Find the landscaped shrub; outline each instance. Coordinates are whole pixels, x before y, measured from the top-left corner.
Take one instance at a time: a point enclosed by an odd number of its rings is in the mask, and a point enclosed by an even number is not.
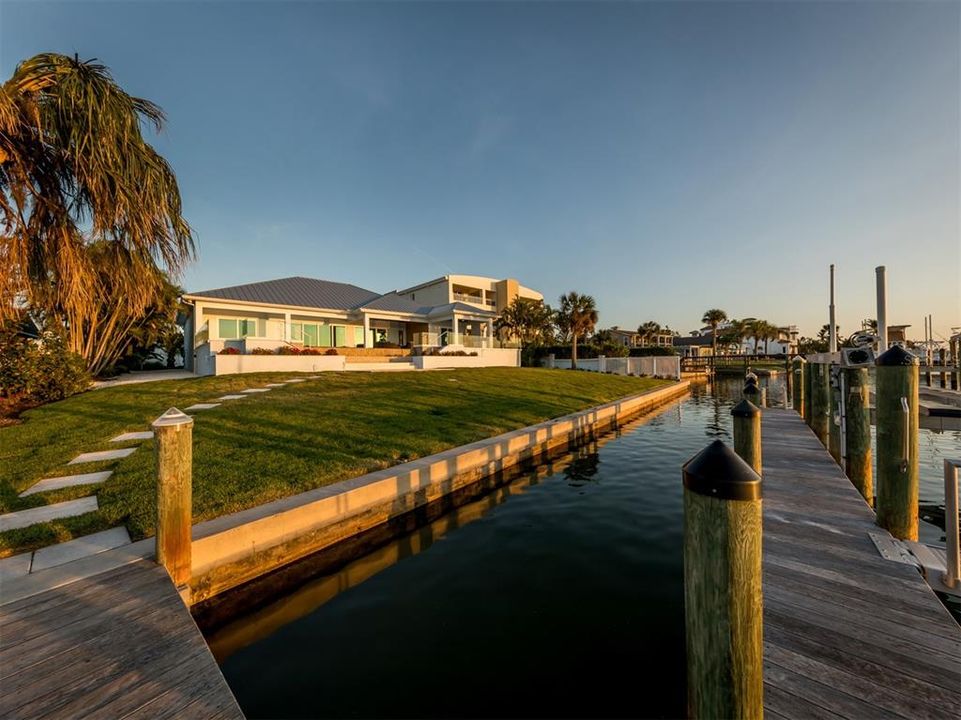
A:
[[[326,353],[321,348],[313,347],[306,347],[301,350],[300,355],[318,356]],[[326,354],[330,354],[328,350]]]
[[[224,347],[219,351],[215,354],[222,355],[240,355],[241,353],[239,349],[235,347]]]
[[[330,356],[334,356],[339,355],[339,354],[336,348],[330,348],[323,354]]]
[[[678,354],[674,348],[662,347],[641,347],[639,348],[631,348],[629,353],[630,357],[663,356],[674,356]]]
[[[385,341],[377,341],[374,345],[375,348],[388,349],[399,349],[400,345],[389,341]]]
[[[32,405],[61,399],[85,390],[89,385],[91,379],[81,356],[66,349],[63,339],[50,333],[41,340],[29,339],[18,334],[14,327],[9,326],[0,331],[0,395],[23,404]]]
[[[251,350],[249,354],[254,355],[271,355],[275,354],[275,351],[271,349],[258,347]]]

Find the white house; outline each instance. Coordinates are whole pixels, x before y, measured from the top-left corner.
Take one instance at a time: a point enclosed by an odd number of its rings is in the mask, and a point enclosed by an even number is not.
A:
[[[184,294],[183,299],[192,308],[184,324],[187,369],[205,375],[216,371],[212,358],[226,348],[233,354],[263,353],[284,348],[350,348],[401,347],[422,350],[446,347],[475,351],[490,351],[501,347],[493,326],[497,316],[517,296],[542,300],[542,295],[509,278],[504,280],[468,275],[449,275],[403,290],[382,294],[350,284],[303,277],[293,277]],[[280,359],[268,369],[284,369]]]

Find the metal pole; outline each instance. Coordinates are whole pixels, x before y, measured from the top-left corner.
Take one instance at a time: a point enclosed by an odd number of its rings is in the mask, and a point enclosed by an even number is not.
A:
[[[829,352],[834,353],[837,351],[836,320],[835,317],[835,267],[832,263],[830,266],[830,294],[829,317]]]
[[[961,576],[961,539],[959,539],[959,501],[958,494],[960,460],[954,460],[944,459],[944,473],[946,532],[946,571],[943,575],[943,581],[946,586],[952,588],[958,583]]]
[[[877,332],[879,340],[878,352],[883,354],[888,348],[888,337],[886,313],[886,270],[885,266],[878,266],[876,269],[876,290],[877,312]]]

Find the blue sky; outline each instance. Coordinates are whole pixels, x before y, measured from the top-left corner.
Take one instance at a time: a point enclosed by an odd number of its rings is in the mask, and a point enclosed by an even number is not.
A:
[[[553,301],[570,288],[596,296],[603,324],[631,327],[651,318],[686,333],[708,307],[800,326],[809,335],[827,320],[828,264],[838,265],[838,317],[844,333],[874,314],[874,266],[888,265],[890,322],[912,323],[920,337],[923,315],[933,312],[939,335],[961,323],[960,191],[961,6],[958,2],[544,3],[15,2],[0,0],[0,77],[8,77],[17,61],[37,52],[54,51],[101,59],[128,91],[160,103],[170,120],[156,144],[178,173],[187,217],[196,230],[200,257],[182,280],[192,290],[298,274],[348,282],[384,292],[451,272],[516,277]]]

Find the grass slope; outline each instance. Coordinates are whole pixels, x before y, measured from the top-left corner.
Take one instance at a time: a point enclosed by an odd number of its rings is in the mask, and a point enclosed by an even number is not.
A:
[[[662,385],[665,381],[580,372],[519,368],[490,368],[424,373],[324,373],[317,379],[286,386],[196,413],[194,429],[193,512],[197,522],[434,453]],[[0,428],[0,514],[97,493],[100,511],[0,534],[0,557],[125,524],[134,540],[154,534],[155,468],[153,441],[126,443],[143,447],[123,460],[66,466],[78,453],[126,446],[108,441],[120,432],[149,430],[149,423],[171,406],[182,407],[296,375],[272,373],[155,382],[93,391],[26,412],[21,424]],[[18,494],[42,478],[111,469],[115,472],[103,485],[72,488],[19,498]]]

